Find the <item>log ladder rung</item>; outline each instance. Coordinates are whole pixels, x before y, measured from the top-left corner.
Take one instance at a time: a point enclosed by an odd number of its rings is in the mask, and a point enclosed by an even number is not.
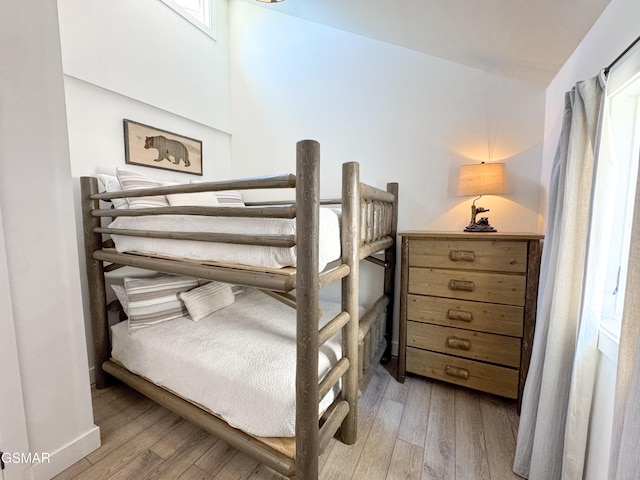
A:
[[[329,416],[327,420],[320,429],[319,434],[319,451],[322,452],[333,437],[350,410],[349,403],[345,400],[341,400],[335,407]]]
[[[349,359],[342,357],[325,376],[319,384],[319,401],[321,401],[324,397],[338,382],[342,378],[349,368],[350,364]]]
[[[320,329],[319,334],[319,345],[321,346],[325,343],[345,325],[349,322],[350,318],[350,314],[344,310],[325,325],[325,326]]]
[[[351,271],[349,266],[345,264],[342,264],[335,267],[320,273],[319,288],[322,288],[332,283],[349,275]]]

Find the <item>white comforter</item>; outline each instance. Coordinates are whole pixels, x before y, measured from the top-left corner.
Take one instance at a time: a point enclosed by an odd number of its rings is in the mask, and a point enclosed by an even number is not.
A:
[[[296,311],[255,289],[247,288],[233,304],[197,322],[183,318],[157,325],[129,334],[126,321],[112,327],[112,357],[131,371],[147,379],[207,408],[235,427],[257,436],[268,437],[290,437],[295,435],[296,331]],[[339,332],[321,348],[319,359],[319,374],[321,379],[341,355],[341,337]],[[321,301],[322,314],[320,324],[325,324],[340,312],[340,305]],[[325,410],[339,393],[336,387],[322,400],[319,411]]]
[[[267,247],[184,240],[155,239],[120,235],[112,235],[117,252],[133,252],[231,264],[243,264],[266,268],[279,268],[296,265],[296,248]],[[118,217],[110,224],[111,228],[163,231],[194,232],[219,232],[250,235],[296,235],[296,219],[211,217],[167,215],[169,216]],[[340,235],[339,218],[335,211],[329,208],[320,208],[319,268],[322,272],[326,264],[340,257]]]

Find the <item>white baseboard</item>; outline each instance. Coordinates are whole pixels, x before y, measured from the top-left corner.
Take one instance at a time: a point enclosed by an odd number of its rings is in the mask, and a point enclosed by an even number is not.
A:
[[[81,459],[101,446],[99,427],[93,425],[93,428],[75,440],[61,448],[55,452],[50,452],[48,456],[49,462],[32,463],[32,475],[34,480],[49,480]]]

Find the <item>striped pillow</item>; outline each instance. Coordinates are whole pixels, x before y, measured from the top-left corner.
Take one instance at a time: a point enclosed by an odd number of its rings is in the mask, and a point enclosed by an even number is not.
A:
[[[218,201],[221,207],[244,207],[245,205],[241,192],[237,190],[228,190],[226,191],[221,191],[215,192]]]
[[[116,172],[118,180],[123,190],[130,190],[144,188],[162,187],[165,183],[150,178],[135,172],[125,170],[118,168]],[[152,208],[170,206],[165,195],[154,196],[127,198],[130,208]]]
[[[124,278],[124,285],[127,293],[128,303],[129,332],[132,333],[140,329],[185,316],[188,312],[185,305],[178,295],[183,292],[198,286],[198,280],[194,278],[171,275],[161,275],[156,277],[144,278]]]
[[[191,318],[195,321],[199,320],[214,312],[234,303],[235,297],[230,284],[213,281],[186,292],[182,292],[178,294],[179,298],[183,300]]]
[[[219,191],[215,192],[219,206],[224,207],[244,207],[245,205],[241,192],[238,190],[227,190],[225,191]],[[204,183],[203,181],[197,180],[192,180],[189,182],[193,184],[200,183]]]

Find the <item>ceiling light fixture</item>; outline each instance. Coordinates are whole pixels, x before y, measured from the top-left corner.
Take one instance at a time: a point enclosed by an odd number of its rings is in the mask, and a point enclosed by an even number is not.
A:
[[[282,0],[256,0],[263,3],[278,3],[284,1]]]

